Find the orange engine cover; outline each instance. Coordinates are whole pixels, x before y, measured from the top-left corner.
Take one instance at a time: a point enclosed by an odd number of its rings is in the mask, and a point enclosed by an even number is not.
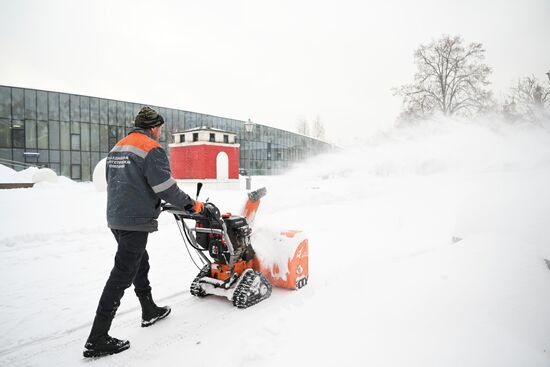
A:
[[[229,266],[230,265],[213,262],[211,268],[211,278],[218,279],[223,281],[231,277],[231,270]],[[253,260],[247,261],[242,260],[235,263],[234,266],[234,273],[241,274],[245,270],[249,268],[253,268],[254,263]]]

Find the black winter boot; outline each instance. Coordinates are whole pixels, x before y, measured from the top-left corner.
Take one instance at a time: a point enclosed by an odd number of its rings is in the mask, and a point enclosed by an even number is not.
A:
[[[152,325],[158,321],[166,317],[170,314],[171,310],[169,306],[160,307],[155,304],[150,293],[138,296],[142,309],[142,318],[141,327],[147,327]]]
[[[129,348],[130,346],[130,342],[126,340],[121,340],[109,336],[108,331],[112,323],[112,319],[108,319],[101,316],[96,315],[89,338],[87,340],[83,354],[84,357],[97,357],[119,353]]]

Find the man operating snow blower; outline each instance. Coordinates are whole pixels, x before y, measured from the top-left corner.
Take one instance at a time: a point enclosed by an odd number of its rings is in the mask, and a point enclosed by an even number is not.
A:
[[[157,230],[157,219],[160,213],[161,199],[177,207],[190,212],[200,213],[203,209],[203,203],[192,199],[176,185],[176,181],[172,179],[168,158],[158,141],[161,135],[164,120],[162,116],[149,107],[142,107],[135,119],[135,128],[124,138],[118,142],[108,155],[106,167],[107,189],[107,218],[108,224],[118,244],[114,266],[103,290],[90,334],[85,345],[83,357],[96,357],[122,352],[130,347],[129,341],[115,338],[107,335],[125,290],[133,283],[142,308],[141,327],[147,327],[168,316],[171,310],[168,306],[158,307],[152,299],[150,282],[148,278],[149,264],[146,246],[149,233]]]

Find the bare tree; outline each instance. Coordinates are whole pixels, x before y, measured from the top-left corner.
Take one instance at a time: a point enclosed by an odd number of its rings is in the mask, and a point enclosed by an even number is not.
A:
[[[296,131],[301,134],[304,135],[309,135],[309,126],[307,120],[304,118],[300,118],[297,123],[296,127]]]
[[[526,121],[535,122],[550,114],[550,83],[547,82],[543,83],[539,82],[534,76],[519,79],[514,87],[511,88],[511,93],[509,94],[509,98],[512,102],[514,108],[508,112],[514,115],[515,117]]]
[[[312,131],[312,135],[313,137],[318,139],[323,140],[325,139],[325,129],[324,125],[321,120],[319,115],[318,114],[313,122]]]
[[[489,84],[488,77],[492,70],[483,61],[485,57],[485,50],[481,43],[471,43],[465,46],[462,37],[445,35],[441,38],[433,41],[427,45],[421,45],[415,52],[414,57],[417,70],[414,76],[414,82],[394,89],[394,95],[403,96],[404,111],[399,118],[406,119],[416,119],[439,111],[446,115],[471,115],[489,108],[492,103],[492,93],[486,88]]]

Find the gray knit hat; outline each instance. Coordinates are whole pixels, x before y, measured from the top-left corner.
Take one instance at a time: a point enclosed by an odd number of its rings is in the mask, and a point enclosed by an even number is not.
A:
[[[136,127],[147,129],[153,128],[158,126],[164,124],[164,120],[163,117],[150,107],[146,106],[141,108],[141,109],[135,118],[134,125]]]

